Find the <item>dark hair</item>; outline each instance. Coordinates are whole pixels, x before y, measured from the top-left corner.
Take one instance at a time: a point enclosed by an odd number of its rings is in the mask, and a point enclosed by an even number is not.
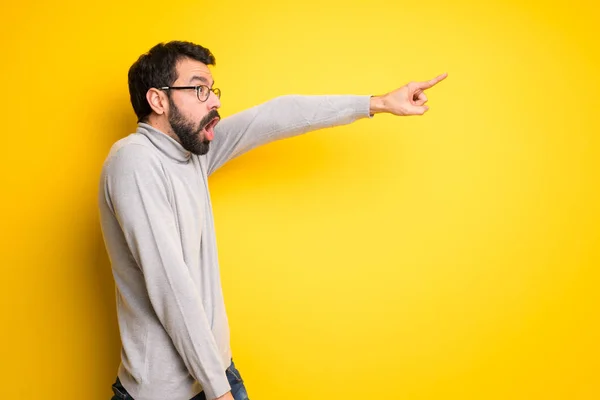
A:
[[[215,58],[212,53],[208,49],[194,43],[183,41],[173,41],[166,43],[160,43],[153,47],[146,53],[140,56],[136,62],[130,68],[128,74],[128,80],[130,100],[139,122],[146,121],[152,110],[146,98],[147,91],[151,88],[157,88],[165,86],[169,86],[178,78],[176,70],[176,65],[181,59],[188,58],[199,61],[207,65],[215,65]]]

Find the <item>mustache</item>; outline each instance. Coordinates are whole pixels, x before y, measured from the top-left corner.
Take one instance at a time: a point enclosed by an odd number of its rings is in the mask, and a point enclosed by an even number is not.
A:
[[[216,109],[212,109],[208,114],[203,117],[199,124],[198,131],[199,132],[207,126],[214,118],[219,118],[220,120],[220,115]]]

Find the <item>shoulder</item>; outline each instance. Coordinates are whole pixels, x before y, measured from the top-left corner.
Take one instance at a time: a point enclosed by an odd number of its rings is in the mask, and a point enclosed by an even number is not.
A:
[[[143,170],[157,166],[160,166],[160,158],[156,150],[144,135],[132,134],[114,143],[110,150],[108,155],[104,161],[103,170],[107,172],[123,172],[129,170]]]
[[[143,135],[138,135],[134,134],[120,140],[113,145],[103,165],[101,175],[101,181],[107,191],[110,188],[121,188],[128,191],[132,189],[132,186],[143,185],[155,185],[166,186],[169,180],[157,150]]]

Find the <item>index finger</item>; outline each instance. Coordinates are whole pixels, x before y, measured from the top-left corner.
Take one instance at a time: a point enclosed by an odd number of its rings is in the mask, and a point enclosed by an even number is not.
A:
[[[447,77],[448,73],[443,73],[435,78],[425,82],[420,82],[417,86],[421,89],[428,89],[432,87]]]

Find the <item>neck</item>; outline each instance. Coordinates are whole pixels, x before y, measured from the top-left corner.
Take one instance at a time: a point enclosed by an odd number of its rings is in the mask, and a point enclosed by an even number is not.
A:
[[[175,140],[179,143],[182,143],[177,135],[176,135],[167,119],[160,116],[154,115],[150,115],[146,123]]]

